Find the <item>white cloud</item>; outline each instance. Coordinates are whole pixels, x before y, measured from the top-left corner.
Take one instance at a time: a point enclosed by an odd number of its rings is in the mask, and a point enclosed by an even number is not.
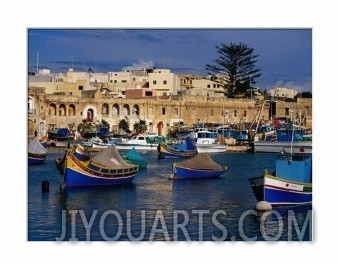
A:
[[[307,79],[303,82],[298,83],[294,81],[289,81],[279,80],[272,86],[272,90],[273,89],[277,87],[282,87],[289,88],[299,91],[297,92],[302,92],[307,91],[312,92],[312,85],[311,81]]]
[[[123,70],[137,70],[148,69],[152,69],[154,66],[154,62],[150,60],[148,61],[141,60],[137,63],[134,63],[130,66],[124,67]]]

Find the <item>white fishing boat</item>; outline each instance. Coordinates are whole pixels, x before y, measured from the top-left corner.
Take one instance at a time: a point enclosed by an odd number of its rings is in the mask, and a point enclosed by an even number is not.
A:
[[[225,144],[218,143],[216,139],[217,138],[217,134],[213,132],[207,131],[200,131],[198,132],[197,133],[197,139],[195,144],[197,148],[198,153],[208,152],[209,153],[215,153],[226,152],[227,148],[227,145]]]
[[[312,141],[295,141],[292,146],[290,141],[281,141],[283,142],[275,141],[255,141],[254,144],[254,151],[257,152],[267,152],[276,153],[285,152],[289,152],[291,147],[292,147],[294,153],[308,153],[308,154],[312,153]]]
[[[129,139],[124,140],[120,142],[116,142],[115,145],[118,150],[129,150],[133,148],[133,147],[137,150],[157,150],[157,148],[160,142],[166,142],[166,140],[164,137],[156,135],[157,134],[138,134]]]

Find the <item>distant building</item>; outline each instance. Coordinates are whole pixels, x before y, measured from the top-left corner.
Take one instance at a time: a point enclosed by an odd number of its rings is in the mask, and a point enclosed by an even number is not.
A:
[[[128,99],[156,99],[157,97],[157,95],[156,90],[151,90],[148,88],[137,88],[135,89],[130,89],[126,90],[125,98]]]
[[[147,75],[149,75],[149,88],[156,91],[158,95],[159,96],[163,96],[178,95],[178,91],[180,91],[180,78],[169,70],[170,69],[157,69]]]
[[[283,87],[277,87],[277,88],[267,91],[267,95],[274,98],[280,99],[285,98],[292,99],[299,93],[296,90]]]
[[[126,71],[114,72],[108,72],[108,82],[107,86],[111,91],[111,93],[116,95],[119,97],[125,97],[126,91],[129,89],[144,88],[148,87],[149,79],[148,75],[146,70],[124,70]]]
[[[218,83],[210,79],[202,78],[198,79],[193,79],[192,82],[192,88],[190,91],[190,95],[201,96],[209,98],[221,98],[225,97],[223,87]]]

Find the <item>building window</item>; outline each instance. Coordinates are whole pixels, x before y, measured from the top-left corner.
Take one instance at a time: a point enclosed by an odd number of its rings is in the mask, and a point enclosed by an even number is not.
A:
[[[155,80],[153,80],[153,84],[156,85],[157,83],[157,81]]]
[[[163,83],[165,85],[167,85],[167,80],[164,80]]]
[[[165,115],[166,114],[165,107],[163,107],[162,110],[162,115]]]
[[[247,117],[247,111],[245,109],[244,113],[244,117]]]
[[[178,115],[179,111],[179,109],[175,107],[174,110],[174,115]]]
[[[152,96],[152,91],[146,91],[145,94],[145,96]]]
[[[210,84],[209,85],[208,83],[207,88],[210,88]]]
[[[83,90],[83,86],[81,84],[79,87],[78,85],[78,90]]]
[[[234,110],[234,117],[237,117],[237,110]]]
[[[123,80],[120,82],[124,83],[127,83],[127,80]]]
[[[114,80],[114,83],[117,83],[117,80]]]
[[[214,116],[214,110],[212,108],[210,111],[210,116]]]

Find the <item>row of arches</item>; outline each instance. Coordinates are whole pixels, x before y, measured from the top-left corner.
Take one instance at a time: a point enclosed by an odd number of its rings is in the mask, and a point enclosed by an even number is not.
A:
[[[121,107],[117,104],[112,105],[111,109],[110,106],[106,103],[105,102],[102,106],[101,110],[101,114],[105,115],[120,116],[120,115],[125,116],[135,115],[136,116],[140,115],[140,109],[139,105],[133,105],[132,108],[127,104],[125,104]]]
[[[55,103],[51,103],[48,108],[48,115],[54,116],[58,115],[59,116],[75,116],[75,105],[73,104],[71,104],[66,107],[66,105],[64,104],[60,104],[58,107]]]
[[[140,109],[139,105],[134,104],[131,108],[127,103],[122,106],[115,104],[110,107],[107,103],[103,103],[101,107],[101,114],[104,115],[121,116],[132,116],[130,115],[139,116],[140,114]],[[69,104],[71,105],[66,106],[66,104],[61,104],[57,106],[55,103],[51,103],[48,107],[48,115],[53,116],[75,116],[76,114],[76,108],[74,104]],[[96,108],[95,106],[91,106],[92,108]]]

